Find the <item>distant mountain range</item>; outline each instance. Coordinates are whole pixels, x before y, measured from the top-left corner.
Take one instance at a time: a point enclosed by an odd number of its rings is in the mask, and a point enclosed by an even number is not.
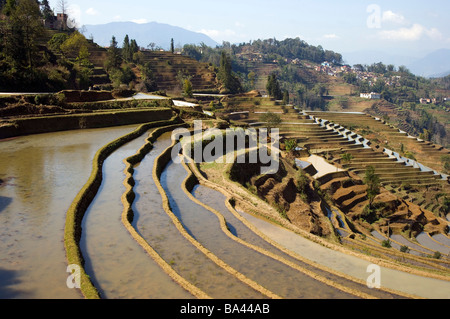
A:
[[[128,35],[130,39],[135,39],[139,46],[146,48],[150,43],[155,43],[155,45],[167,50],[170,48],[171,40],[173,37],[175,46],[179,45],[183,46],[186,44],[197,44],[204,43],[209,46],[214,47],[219,44],[206,35],[201,33],[191,31],[178,27],[154,22],[142,24],[131,22],[112,22],[112,23],[97,25],[84,25],[82,29],[84,35],[88,38],[92,37],[97,44],[107,47],[110,45],[112,37],[115,36],[119,46],[121,47],[125,36]]]
[[[417,75],[427,77],[441,77],[446,76],[450,74],[450,49],[441,49],[436,51],[429,54],[423,58],[416,61],[408,65],[409,70]]]
[[[347,63],[351,65],[358,64],[365,64],[369,65],[375,63],[381,62],[387,65],[392,64],[398,67],[402,65],[406,66],[412,73],[416,75],[430,78],[433,77],[442,77],[450,74],[450,49],[441,49],[430,53],[423,57],[417,57],[394,55],[379,51],[362,51],[347,53],[343,54],[344,60]]]

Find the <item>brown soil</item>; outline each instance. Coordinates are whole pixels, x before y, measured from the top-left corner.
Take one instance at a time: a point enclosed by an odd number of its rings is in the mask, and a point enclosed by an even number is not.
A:
[[[369,223],[378,226],[380,230],[387,233],[388,230],[393,233],[407,233],[413,238],[423,230],[432,234],[448,232],[448,227],[444,220],[438,218],[430,211],[424,209],[413,203],[404,200],[382,188],[380,193],[375,199],[373,205],[376,209],[376,216]],[[368,228],[368,223],[360,222],[360,218],[365,219],[364,214],[364,209],[369,203],[366,193],[367,187],[355,176],[352,178],[341,178],[332,180],[323,185],[321,189],[327,192],[330,196],[333,203],[346,214],[349,219],[361,227]]]
[[[288,220],[294,225],[312,234],[323,237],[329,236],[332,232],[328,223],[326,223],[320,205],[320,199],[314,191],[312,184],[312,180],[308,180],[310,184],[306,187],[305,194],[300,193],[297,187],[295,179],[297,170],[293,168],[283,159],[281,159],[281,168],[277,174],[273,175],[258,175],[258,170],[254,168],[250,169],[244,164],[234,164],[234,175],[236,181],[252,190],[262,199],[277,209],[280,215]]]

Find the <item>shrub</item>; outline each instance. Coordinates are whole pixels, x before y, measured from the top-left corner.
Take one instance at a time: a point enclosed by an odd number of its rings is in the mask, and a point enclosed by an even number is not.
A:
[[[404,253],[408,253],[410,250],[408,246],[404,245],[400,247],[400,251]]]
[[[344,153],[346,154],[342,154],[341,157],[344,162],[349,162],[353,159],[353,155],[349,153]]]
[[[299,170],[299,171],[296,178],[296,182],[297,190],[301,193],[305,193],[307,188],[308,183],[308,179],[305,174],[303,170]]]
[[[291,140],[286,140],[285,143],[286,151],[290,152],[296,148],[297,146],[298,145],[296,140],[294,139],[289,139]]]
[[[437,251],[433,254],[433,258],[436,259],[440,259],[442,255],[441,254],[439,251]]]
[[[382,246],[386,248],[390,248],[392,247],[391,242],[388,238],[387,240],[383,240],[382,242]]]

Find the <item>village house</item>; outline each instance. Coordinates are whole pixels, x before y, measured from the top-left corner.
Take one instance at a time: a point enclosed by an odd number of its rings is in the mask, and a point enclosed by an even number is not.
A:
[[[381,94],[372,92],[370,93],[361,93],[360,96],[361,98],[372,99],[381,99]]]
[[[68,18],[68,14],[59,13],[55,16],[51,17],[44,20],[43,21],[44,26],[47,28],[55,30],[61,30],[67,27]]]

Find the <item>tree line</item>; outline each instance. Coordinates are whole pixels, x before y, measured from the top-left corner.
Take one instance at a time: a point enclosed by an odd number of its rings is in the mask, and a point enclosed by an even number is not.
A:
[[[75,29],[64,26],[60,32],[55,34],[50,38],[48,31],[44,26],[43,21],[54,18],[54,13],[47,0],[40,1],[32,0],[0,0],[0,89],[6,91],[54,91],[69,88],[83,88],[89,85],[91,66],[89,61],[88,40]],[[66,1],[60,0],[62,6],[67,7]]]

